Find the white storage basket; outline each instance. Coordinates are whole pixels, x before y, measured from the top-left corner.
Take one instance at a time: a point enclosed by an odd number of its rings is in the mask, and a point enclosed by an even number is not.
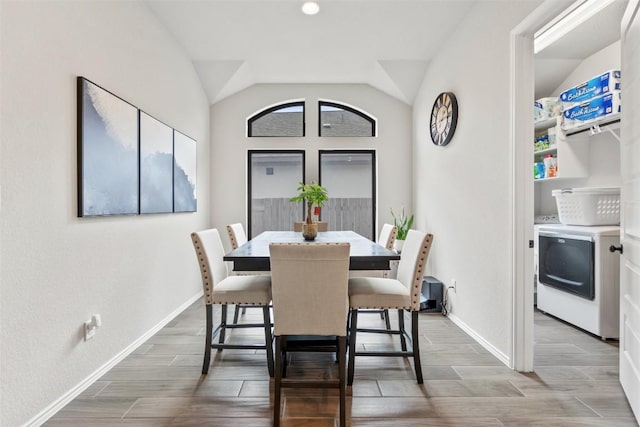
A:
[[[567,225],[581,225],[585,226],[606,225],[618,225],[620,222],[620,188],[575,188],[573,189],[563,189],[553,190],[552,194],[556,199],[560,223]]]

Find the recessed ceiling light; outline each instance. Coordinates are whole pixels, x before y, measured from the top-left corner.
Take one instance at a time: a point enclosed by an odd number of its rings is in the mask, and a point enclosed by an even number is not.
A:
[[[307,1],[309,2],[305,2],[302,6],[302,12],[308,15],[314,15],[318,13],[320,8],[319,7],[318,3],[317,3],[313,1]]]

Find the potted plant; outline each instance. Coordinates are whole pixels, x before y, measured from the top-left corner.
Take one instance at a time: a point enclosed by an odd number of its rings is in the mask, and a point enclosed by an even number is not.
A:
[[[317,224],[313,219],[312,210],[314,205],[322,208],[324,202],[328,199],[327,190],[323,187],[314,181],[309,184],[307,184],[300,182],[298,189],[297,187],[298,194],[290,199],[291,202],[306,203],[307,211],[306,221],[303,225],[303,229],[302,234],[306,240],[314,240],[317,234]]]
[[[397,229],[396,239],[394,243],[394,249],[399,253],[401,252],[406,238],[409,230],[412,226],[414,221],[414,217],[413,213],[409,218],[406,215],[403,207],[401,214],[397,216],[391,208],[391,214],[394,221],[394,225]]]

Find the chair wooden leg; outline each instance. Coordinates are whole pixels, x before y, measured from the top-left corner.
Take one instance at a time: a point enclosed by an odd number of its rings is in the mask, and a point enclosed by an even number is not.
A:
[[[273,343],[271,331],[270,310],[269,306],[263,306],[263,314],[265,334],[265,344],[267,356],[268,371],[271,378],[274,376],[274,366]]]
[[[340,400],[340,427],[346,427],[346,371],[345,367],[346,363],[346,337],[338,337],[338,352],[339,374]]]
[[[208,374],[211,356],[211,350],[213,325],[212,308],[210,304],[205,305],[206,313],[206,328],[205,349],[203,365],[202,370],[202,374]]]
[[[282,357],[282,378],[286,378],[287,374],[287,363],[288,365],[287,347],[288,343],[287,342],[287,336],[282,337],[282,343],[281,347],[282,347],[281,353]]]
[[[402,351],[407,351],[407,348],[405,335],[404,312],[404,310],[400,309],[398,311],[398,319],[400,335],[401,347]]]
[[[282,366],[282,336],[275,336],[275,361],[274,384],[273,423],[274,427],[279,427],[280,423],[281,388]]]
[[[414,366],[416,374],[417,382],[419,384],[423,384],[423,379],[421,366],[419,346],[418,321],[418,316],[419,312],[414,310],[412,313],[412,338],[413,350]]]
[[[384,311],[383,309],[382,315],[385,321],[386,328],[387,330],[391,330],[391,326],[390,322],[389,311],[390,310],[386,309]]]
[[[357,327],[357,316],[358,310],[353,308],[350,312],[350,321],[349,344],[349,355],[348,370],[347,385],[353,385],[355,362],[356,343]]]
[[[234,316],[233,323],[236,324],[237,324],[239,319],[240,311],[241,306],[236,304],[235,307],[234,312]],[[242,307],[242,315],[246,314],[246,307]]]
[[[223,304],[221,308],[221,320],[219,338],[219,344],[223,344],[225,339],[226,332],[227,316],[227,305]],[[219,347],[218,352],[222,351],[221,347],[220,349]]]

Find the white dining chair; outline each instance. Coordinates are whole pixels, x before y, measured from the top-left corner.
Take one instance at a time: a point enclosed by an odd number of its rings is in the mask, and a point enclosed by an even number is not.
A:
[[[230,242],[232,250],[236,249],[247,242],[247,236],[244,229],[243,225],[240,223],[233,223],[235,224],[230,224],[226,226],[227,232]]]
[[[377,243],[385,247],[386,249],[393,250],[394,244],[397,234],[397,226],[385,222],[382,227],[378,237]],[[350,277],[378,277],[389,278],[389,270],[366,270],[364,271],[358,271],[350,273]],[[384,319],[387,330],[391,330],[389,311],[385,309],[383,310],[361,310],[361,313],[379,313],[382,320]]]
[[[271,243],[269,247],[272,277],[273,312],[275,344],[274,402],[273,424],[277,427],[280,423],[281,387],[337,387],[339,391],[340,413],[340,427],[346,426],[346,346],[348,302],[349,243]],[[339,379],[311,379],[285,378],[287,360],[288,338],[301,335],[306,336],[336,336],[335,343],[332,347],[306,348],[305,351],[330,351],[337,352]]]
[[[350,328],[349,338],[350,342],[348,384],[352,386],[355,369],[355,357],[360,356],[407,357],[413,357],[418,385],[423,383],[419,349],[418,318],[420,303],[421,287],[424,274],[424,270],[433,240],[433,235],[415,230],[409,230],[403,249],[398,269],[397,279],[387,278],[365,277],[350,278],[349,283]],[[358,329],[358,312],[364,309],[398,310],[398,330],[378,329]],[[366,333],[380,333],[400,336],[401,351],[356,351],[357,336],[359,332]],[[404,324],[404,310],[411,312],[411,336],[406,332]],[[407,340],[411,344],[411,349],[407,350]]]
[[[247,237],[243,225],[240,223],[234,223],[226,226],[227,234],[229,238],[231,249],[234,250],[247,242]],[[241,308],[243,316],[246,312],[246,306],[235,305],[234,312],[233,323],[236,324],[238,323],[240,312]],[[244,275],[246,274],[234,273],[240,275]]]
[[[191,233],[191,235],[201,272],[206,312],[205,350],[202,373],[207,375],[210,363],[211,348],[221,351],[225,349],[266,349],[268,373],[273,377],[273,357],[270,312],[271,290],[271,279],[269,275],[238,276],[229,276],[226,264],[223,260],[224,248],[217,228]],[[261,307],[263,312],[263,323],[227,324],[227,306],[236,304]],[[253,328],[259,327],[264,329],[264,344],[235,344],[225,343],[225,337],[227,329],[243,328]],[[221,321],[217,328],[213,330],[212,308],[214,304],[221,304]],[[218,343],[212,343],[217,335]]]

